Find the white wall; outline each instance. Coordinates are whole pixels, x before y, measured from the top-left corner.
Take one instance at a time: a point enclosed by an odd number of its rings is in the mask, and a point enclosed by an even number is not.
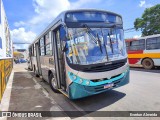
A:
[[[13,56],[12,49],[12,40],[10,39],[5,39],[7,38],[5,37],[10,35],[6,33],[5,29],[7,28],[9,29],[8,23],[4,8],[2,1],[3,0],[0,0],[0,36],[2,40],[2,50],[0,47],[0,59],[12,58],[11,57]]]
[[[1,13],[2,9],[1,11],[2,5],[1,4],[1,0],[0,1],[0,36],[1,40],[3,40],[2,37],[2,27],[1,23],[2,19],[1,21],[2,16],[1,18]],[[4,57],[3,53],[4,53],[2,48],[4,47],[1,48],[0,46],[0,60],[3,55]],[[2,44],[3,46],[2,41],[0,41],[1,43],[0,44]]]

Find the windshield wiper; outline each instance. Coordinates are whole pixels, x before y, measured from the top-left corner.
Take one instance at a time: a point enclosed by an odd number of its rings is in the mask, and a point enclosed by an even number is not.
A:
[[[98,43],[100,48],[101,53],[103,53],[101,43],[98,33],[97,34]]]
[[[107,60],[108,61],[109,61],[108,52],[107,51],[105,39],[103,41],[104,43],[103,44],[105,49]],[[102,31],[102,27],[101,30],[101,32],[104,39],[104,35]]]
[[[110,42],[110,45],[112,53],[113,53],[113,47],[111,38],[109,32],[108,34]]]
[[[94,39],[92,39],[97,45],[97,41],[100,48],[101,53],[103,53],[100,39],[99,38],[98,32],[96,36],[93,31],[94,30],[90,30],[92,29],[86,24],[83,24],[84,27],[87,28],[88,31],[91,31],[86,33],[90,34],[88,35]],[[96,38],[97,38],[97,39],[96,40]]]
[[[97,44],[98,41],[96,40],[95,35],[92,30],[86,24],[83,24],[84,27],[87,28],[88,31],[91,31],[91,32],[87,32],[90,37],[94,39],[92,39]],[[91,32],[92,32],[92,33]]]

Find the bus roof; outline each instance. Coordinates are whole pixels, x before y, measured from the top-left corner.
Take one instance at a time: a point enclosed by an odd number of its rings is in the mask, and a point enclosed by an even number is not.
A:
[[[156,35],[151,35],[138,38],[139,39],[145,39],[155,37],[159,37],[160,35],[160,34],[154,34]]]
[[[135,40],[139,40],[135,38],[131,38],[129,39],[125,39],[126,42],[130,42]]]
[[[122,16],[116,13],[110,11],[95,9],[75,9],[71,10],[67,10],[62,12],[47,26],[41,33],[41,34],[38,35],[32,43],[32,44],[29,45],[29,47],[33,44],[37,42],[40,38],[42,36],[49,30],[59,21],[60,21],[64,22],[65,16],[66,13],[71,12],[83,12],[87,11],[85,12],[91,11],[100,12],[104,12],[116,15],[122,18]]]
[[[126,42],[131,42],[131,41],[144,39],[156,37],[160,37],[160,34],[154,34],[156,35],[151,35],[138,38],[133,38],[125,39]]]

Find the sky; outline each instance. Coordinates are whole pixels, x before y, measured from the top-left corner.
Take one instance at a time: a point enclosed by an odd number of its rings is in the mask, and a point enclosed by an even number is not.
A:
[[[10,28],[11,32],[11,37],[14,43],[15,42],[22,42],[31,43],[37,35],[41,33],[50,22],[53,21],[56,16],[61,12],[65,10],[71,9],[84,8],[92,8],[101,9],[114,12],[119,14],[122,16],[123,20],[123,25],[124,29],[133,28],[135,19],[141,16],[146,8],[148,8],[160,3],[160,0],[2,0],[3,2],[6,14]],[[126,31],[124,35],[125,35],[125,38],[141,37],[141,31],[137,31],[133,30],[131,31]],[[25,49],[29,46],[28,45],[23,44],[19,45],[15,45],[13,46],[17,49]]]

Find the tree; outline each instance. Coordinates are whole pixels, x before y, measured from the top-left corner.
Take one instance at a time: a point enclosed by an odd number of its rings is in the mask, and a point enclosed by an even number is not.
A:
[[[136,18],[135,22],[134,23],[134,27],[137,31],[138,30],[140,29],[142,32],[142,36],[144,36],[156,34],[160,34],[160,4],[158,4],[152,7],[148,8],[145,9],[144,13],[143,13],[141,18]]]

